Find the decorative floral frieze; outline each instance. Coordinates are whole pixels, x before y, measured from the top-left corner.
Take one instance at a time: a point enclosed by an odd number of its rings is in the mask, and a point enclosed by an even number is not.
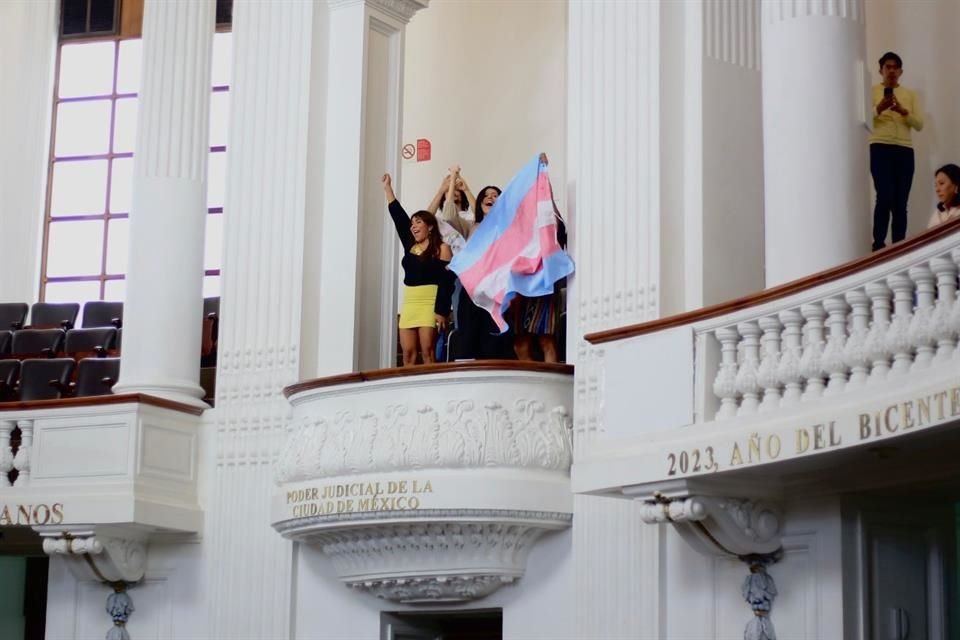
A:
[[[561,406],[549,408],[540,400],[520,399],[506,406],[497,401],[450,400],[442,410],[430,405],[390,404],[379,410],[340,410],[329,416],[308,415],[295,424],[277,466],[276,479],[278,484],[308,479],[356,474],[436,468],[518,467],[567,472],[572,461],[571,422],[568,410]]]

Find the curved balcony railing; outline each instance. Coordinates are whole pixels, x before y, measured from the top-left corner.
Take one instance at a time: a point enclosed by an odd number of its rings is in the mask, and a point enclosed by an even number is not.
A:
[[[597,351],[604,427],[609,437],[585,455],[586,463],[574,471],[574,486],[577,491],[642,485],[784,461],[793,458],[833,452],[942,426],[960,417],[960,347],[960,299],[957,294],[960,265],[960,222],[952,222],[880,252],[815,275],[724,304],[639,325],[586,335]],[[622,456],[624,465],[618,472],[606,462]],[[623,379],[643,381],[626,394]],[[629,414],[638,406],[645,407],[640,418]],[[634,439],[630,446],[617,438]]]
[[[284,390],[293,408],[292,426],[277,465],[272,519],[274,528],[285,537],[318,544],[348,586],[388,599],[406,602],[467,600],[480,597],[521,577],[530,547],[543,532],[568,527],[571,519],[573,497],[570,491],[572,366],[500,361],[478,361],[346,374],[297,384]]]
[[[960,364],[957,336],[960,331],[960,306],[957,302],[957,275],[960,268],[960,225],[952,223],[889,249],[820,274],[724,304],[654,322],[585,336],[594,345],[686,325],[695,331],[695,363],[704,369],[697,374],[697,422],[716,420],[772,410],[860,389],[864,386],[950,362]]]

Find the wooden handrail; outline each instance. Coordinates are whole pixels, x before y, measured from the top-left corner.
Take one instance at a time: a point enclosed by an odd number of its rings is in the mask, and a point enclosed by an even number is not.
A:
[[[175,401],[150,395],[138,393],[66,398],[46,400],[24,401],[0,402],[0,413],[11,411],[21,412],[26,410],[68,408],[135,403],[148,405],[172,410],[196,416],[202,415],[205,409]]]
[[[345,384],[394,378],[410,377],[440,373],[499,370],[504,371],[539,372],[573,375],[574,365],[510,360],[475,360],[449,363],[437,363],[407,367],[394,367],[342,374],[303,381],[284,388],[283,393],[288,398],[294,394],[309,390]]]
[[[586,334],[583,338],[592,344],[599,344],[643,335],[712,318],[753,306],[783,298],[882,264],[950,235],[960,230],[960,220],[953,220],[922,233],[911,239],[829,269],[730,301],[646,322]]]

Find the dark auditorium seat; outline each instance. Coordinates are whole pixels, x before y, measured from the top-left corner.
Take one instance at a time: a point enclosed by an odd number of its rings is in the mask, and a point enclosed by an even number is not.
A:
[[[20,366],[20,361],[15,359],[4,359],[0,361],[0,401],[13,401],[17,399],[16,392],[16,384],[19,378]]]
[[[6,330],[10,329],[14,330],[22,328],[26,320],[27,313],[29,308],[26,303],[2,303],[0,306],[0,329]]]
[[[13,331],[7,330],[0,330],[0,356],[8,354],[11,348],[12,341]]]
[[[203,319],[201,341],[201,367],[216,367],[218,339],[220,297],[204,298],[203,307]]]
[[[66,332],[64,348],[64,352],[78,360],[89,356],[100,357],[105,357],[114,347],[118,330],[110,325],[104,327],[73,329]]]
[[[118,329],[122,326],[123,308],[123,302],[99,301],[89,301],[84,304],[81,328],[92,328],[113,327]]]
[[[66,330],[74,327],[80,307],[79,303],[51,303],[39,302],[32,305],[30,313],[30,328],[40,329],[60,327]]]
[[[78,362],[76,381],[74,389],[76,397],[108,395],[112,394],[111,387],[115,384],[119,374],[120,364],[120,358],[84,358]]]
[[[54,358],[52,359],[26,359],[21,364],[19,392],[19,400],[24,401],[59,399],[69,388],[69,381],[76,362],[70,358]]]
[[[65,332],[61,329],[22,329],[14,332],[12,340],[11,354],[21,359],[35,357],[53,358],[62,350]]]

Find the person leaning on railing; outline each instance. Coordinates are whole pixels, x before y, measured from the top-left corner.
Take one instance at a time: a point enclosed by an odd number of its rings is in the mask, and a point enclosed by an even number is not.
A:
[[[938,204],[928,223],[928,229],[947,222],[960,218],[960,166],[953,164],[948,164],[939,168],[935,173],[934,183]]]

